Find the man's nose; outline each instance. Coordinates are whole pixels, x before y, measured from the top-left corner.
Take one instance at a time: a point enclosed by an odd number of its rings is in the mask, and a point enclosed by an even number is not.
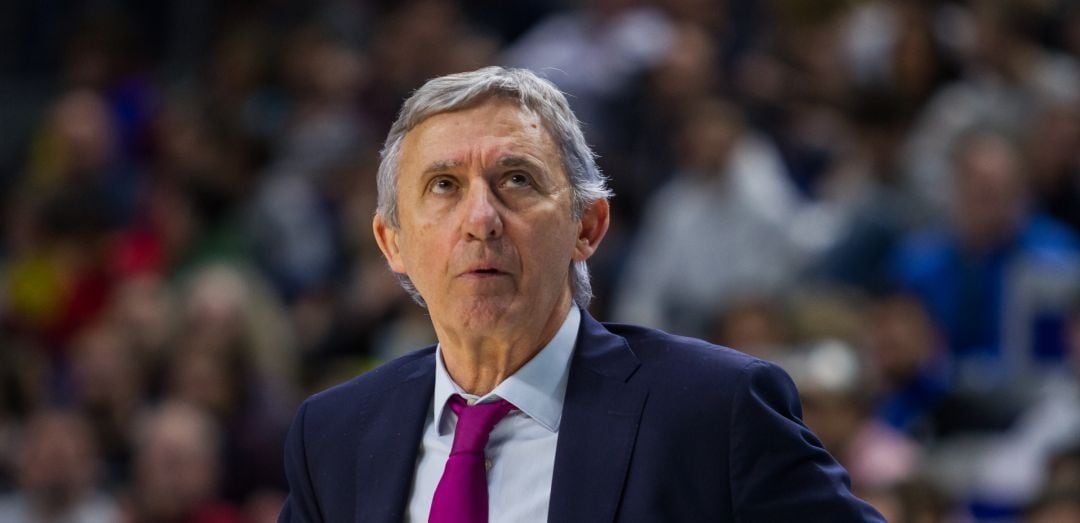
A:
[[[474,184],[467,193],[464,203],[465,207],[464,230],[470,239],[489,240],[501,237],[503,230],[503,225],[499,210],[499,204],[493,191],[486,184]]]

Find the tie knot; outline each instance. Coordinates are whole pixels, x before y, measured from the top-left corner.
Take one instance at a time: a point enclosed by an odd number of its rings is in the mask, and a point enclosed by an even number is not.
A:
[[[449,401],[451,409],[457,414],[458,418],[451,455],[463,453],[482,453],[487,443],[490,433],[497,423],[516,407],[506,400],[468,405],[466,400],[459,395],[453,395]]]

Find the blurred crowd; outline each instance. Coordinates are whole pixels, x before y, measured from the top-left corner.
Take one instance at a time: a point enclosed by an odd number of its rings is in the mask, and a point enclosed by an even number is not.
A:
[[[370,232],[380,143],[405,96],[431,77],[492,64],[531,68],[566,91],[615,193],[612,229],[591,266],[596,294],[591,313],[603,320],[643,324],[724,344],[782,364],[800,387],[806,421],[851,474],[854,489],[895,522],[1080,522],[1080,4],[1069,0],[457,0],[22,1],[0,5],[0,522],[273,522],[284,495],[281,448],[291,415],[303,397],[435,340],[424,311],[409,301],[377,251]]]

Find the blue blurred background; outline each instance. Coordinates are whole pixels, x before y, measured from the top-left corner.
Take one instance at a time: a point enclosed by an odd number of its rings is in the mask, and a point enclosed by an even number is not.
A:
[[[10,0],[0,7],[0,522],[273,522],[285,494],[280,449],[291,416],[302,397],[434,340],[425,312],[408,301],[376,249],[370,234],[379,146],[404,97],[430,77],[492,64],[526,67],[542,73],[568,94],[615,192],[612,229],[591,265],[596,293],[592,313],[603,320],[640,323],[725,344],[784,365],[802,390],[806,421],[851,473],[854,489],[896,522],[1080,522],[1080,3],[1068,0],[771,0],[413,1]]]

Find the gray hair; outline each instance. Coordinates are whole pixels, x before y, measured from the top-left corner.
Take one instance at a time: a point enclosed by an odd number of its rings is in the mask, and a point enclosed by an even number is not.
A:
[[[398,229],[396,182],[403,140],[408,132],[427,119],[436,115],[475,107],[492,98],[517,100],[522,106],[536,113],[558,146],[570,187],[572,216],[579,220],[588,207],[599,200],[609,198],[612,194],[596,163],[596,156],[585,141],[580,122],[571,110],[565,97],[554,84],[525,69],[514,69],[491,66],[474,71],[448,75],[429,80],[406,100],[385,141],[378,170],[378,214],[391,228]],[[571,262],[570,283],[573,299],[580,308],[586,308],[593,294],[586,262]],[[401,284],[417,303],[427,306],[407,275],[398,273]]]

